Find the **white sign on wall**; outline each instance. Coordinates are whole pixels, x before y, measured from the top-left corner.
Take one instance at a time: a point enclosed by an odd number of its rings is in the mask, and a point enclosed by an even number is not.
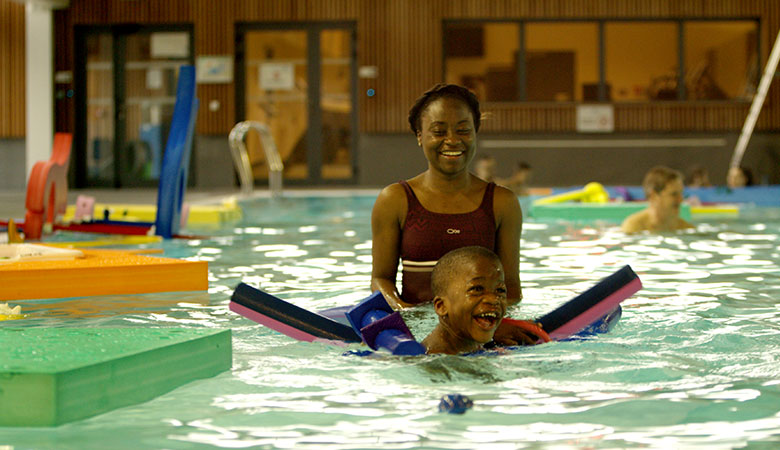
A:
[[[578,105],[576,113],[576,127],[578,132],[607,133],[614,131],[614,110],[613,105]]]
[[[185,58],[189,57],[189,33],[185,32],[155,32],[150,34],[150,56],[153,58]]]
[[[259,86],[261,90],[293,90],[295,79],[294,63],[264,63],[260,65],[259,82]]]

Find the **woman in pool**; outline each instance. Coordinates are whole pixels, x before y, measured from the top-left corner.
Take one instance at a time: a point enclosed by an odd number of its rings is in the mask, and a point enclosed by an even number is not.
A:
[[[476,245],[492,250],[498,255],[505,271],[508,304],[515,304],[522,299],[519,275],[519,244],[522,222],[522,214],[516,195],[508,189],[485,181],[470,173],[468,168],[476,153],[476,137],[480,124],[479,101],[468,89],[453,84],[438,84],[423,94],[410,109],[408,121],[428,163],[427,170],[413,178],[385,187],[378,196],[372,212],[372,290],[380,290],[392,308],[399,309],[434,300],[430,285],[430,274],[437,260],[450,251],[460,247]],[[395,288],[399,258],[402,264],[402,293]],[[501,343],[514,344],[515,339],[508,337]]]
[[[428,354],[437,353],[456,354],[472,352],[483,349],[483,345],[493,340],[494,334],[506,311],[507,293],[501,261],[492,251],[480,246],[471,246],[458,248],[446,254],[436,263],[431,276],[432,289],[434,297],[433,305],[439,321],[435,329],[422,342]]]

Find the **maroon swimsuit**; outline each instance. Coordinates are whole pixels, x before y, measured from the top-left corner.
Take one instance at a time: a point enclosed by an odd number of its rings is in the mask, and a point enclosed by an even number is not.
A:
[[[472,212],[452,214],[430,212],[423,207],[406,181],[401,181],[407,196],[408,210],[402,232],[400,257],[402,262],[402,299],[408,303],[416,304],[432,300],[430,278],[433,267],[440,257],[450,251],[461,247],[477,245],[495,251],[496,229],[493,207],[493,197],[495,186],[492,182],[487,185],[482,201],[478,208]]]

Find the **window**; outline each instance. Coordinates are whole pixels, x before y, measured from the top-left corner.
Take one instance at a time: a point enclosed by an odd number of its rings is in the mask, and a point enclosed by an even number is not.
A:
[[[605,24],[605,67],[607,92],[612,101],[674,100],[678,98],[678,28],[675,22],[613,22]]]
[[[633,102],[697,100],[749,100],[755,91],[760,69],[758,46],[759,22],[752,20],[618,20],[558,21],[444,22],[444,69],[446,82],[464,85],[473,90],[481,101],[586,102],[590,101]]]
[[[685,23],[684,40],[686,98],[692,100],[751,99],[755,91],[758,76],[757,23],[752,21],[692,21]]]
[[[568,101],[597,100],[599,79],[598,24],[593,22],[573,23],[528,23],[525,28],[525,47],[526,99],[530,101]]]
[[[445,25],[445,70],[447,82],[463,85],[471,89],[481,101],[518,101],[518,66],[517,61],[519,45],[519,24],[496,22],[494,23],[470,24],[457,23]]]

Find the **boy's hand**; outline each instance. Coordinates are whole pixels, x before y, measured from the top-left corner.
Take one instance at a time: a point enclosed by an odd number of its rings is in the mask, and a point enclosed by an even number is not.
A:
[[[549,342],[550,338],[539,326],[528,321],[504,318],[500,323],[494,334],[493,340],[498,346],[536,345],[540,341],[545,342]]]

